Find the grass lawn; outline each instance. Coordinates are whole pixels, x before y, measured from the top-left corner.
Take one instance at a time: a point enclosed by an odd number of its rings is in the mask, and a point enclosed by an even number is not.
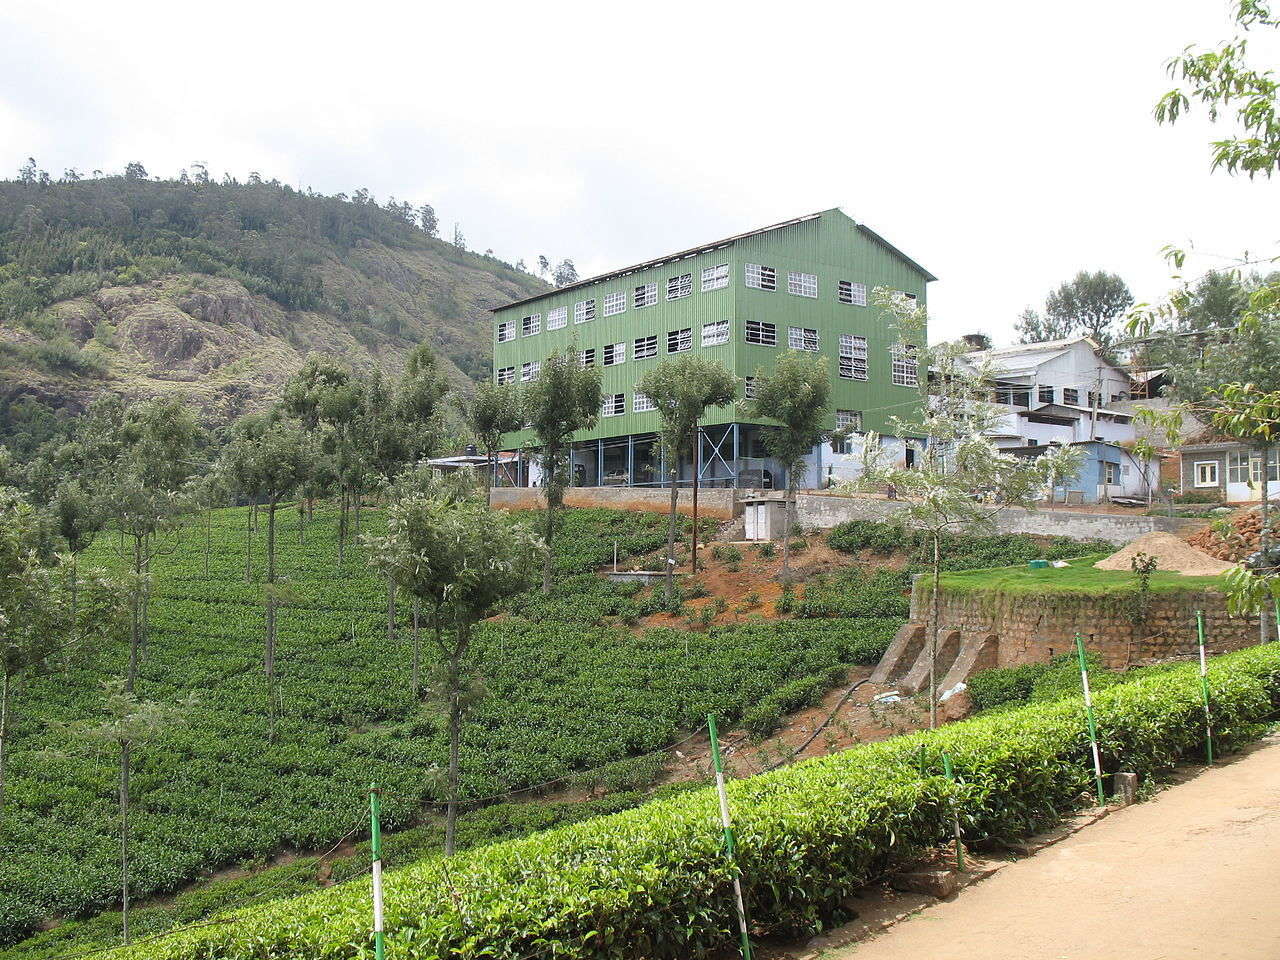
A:
[[[1070,560],[1071,567],[1034,569],[1024,566],[942,573],[941,584],[944,590],[964,593],[985,592],[1009,594],[1084,595],[1119,595],[1133,590],[1136,584],[1135,575],[1129,571],[1113,571],[1097,569],[1091,565],[1107,554],[1095,554]],[[1170,593],[1209,589],[1222,590],[1223,576],[1188,576],[1157,570],[1151,575],[1150,590],[1154,593]]]

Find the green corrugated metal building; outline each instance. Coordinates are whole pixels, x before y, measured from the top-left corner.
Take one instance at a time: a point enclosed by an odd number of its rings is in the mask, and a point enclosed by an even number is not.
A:
[[[744,382],[744,393],[757,371],[769,373],[780,350],[813,350],[828,359],[832,378],[832,428],[852,422],[861,429],[887,433],[890,417],[908,415],[918,399],[914,359],[891,352],[897,336],[871,301],[872,289],[881,285],[923,300],[933,275],[870,229],[833,208],[581,281],[495,310],[494,377],[499,382],[519,383],[537,377],[539,361],[571,344],[601,370],[605,402],[597,426],[576,438],[573,481],[579,485],[658,485],[669,474],[656,449],[657,416],[634,387],[649,366],[672,354],[691,349],[719,359]],[[703,485],[781,486],[785,478],[763,448],[760,421],[747,416],[747,404],[741,402],[707,411],[698,470]],[[842,453],[827,443],[813,452],[810,474],[797,485],[819,485],[836,470]],[[507,437],[507,446],[515,450],[531,438],[523,432]],[[528,467],[522,466],[508,481],[530,484]],[[692,478],[692,463],[680,466],[681,481]]]

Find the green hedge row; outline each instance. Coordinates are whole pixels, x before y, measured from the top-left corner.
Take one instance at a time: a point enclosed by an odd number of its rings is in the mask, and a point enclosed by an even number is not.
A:
[[[1091,780],[1082,704],[1067,700],[984,715],[934,731],[898,737],[734,783],[730,788],[741,869],[756,926],[809,934],[840,918],[840,901],[891,864],[945,838],[955,802],[967,837],[1023,835],[1054,821],[1087,797]],[[670,958],[694,956],[733,942],[730,882],[734,871],[721,850],[715,793],[705,789],[588,822],[472,851],[453,860],[446,874],[438,862],[416,865],[387,875],[389,955],[416,958]],[[193,930],[127,951],[130,958],[337,958],[369,955],[370,904],[367,884],[359,882],[252,912],[229,923]],[[1146,775],[1202,750],[1203,714],[1196,668],[1190,665],[1103,691],[1096,699],[1103,756],[1109,772],[1122,768]],[[1255,735],[1276,709],[1280,687],[1280,644],[1216,658],[1209,679],[1220,751]],[[935,759],[942,749],[950,754],[960,779],[955,785],[942,776]],[[918,768],[922,747],[929,759],[925,776]]]

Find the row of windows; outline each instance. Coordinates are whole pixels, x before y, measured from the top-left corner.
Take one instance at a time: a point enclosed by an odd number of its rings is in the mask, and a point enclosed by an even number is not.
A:
[[[777,271],[773,266],[745,263],[744,282],[747,287],[767,291],[777,290]],[[787,293],[815,300],[820,294],[817,274],[792,271],[787,273]],[[866,307],[867,303],[867,286],[863,283],[839,279],[836,288],[836,298],[839,303]],[[701,292],[706,292],[726,288],[729,284],[729,265],[724,263],[702,269],[700,279]],[[690,296],[693,292],[693,274],[687,273],[667,278],[665,294],[666,300],[673,301]],[[651,282],[635,286],[632,296],[633,309],[640,309],[657,304],[658,283]],[[623,313],[627,308],[627,294],[623,291],[613,291],[600,297],[602,315],[608,317]],[[574,303],[573,318],[575,324],[589,322],[596,317],[596,297]],[[542,314],[532,314],[520,319],[519,334],[522,338],[542,333]],[[546,327],[548,331],[564,328],[568,322],[568,308],[563,306],[549,310],[546,315]],[[517,339],[515,319],[500,322],[497,327],[497,340],[501,343]],[[906,294],[910,299],[915,299],[914,294]]]
[[[843,333],[839,339],[839,374],[841,378],[862,381],[869,380],[869,355],[867,338]],[[918,387],[918,363],[914,346],[894,346],[891,353],[891,377],[894,385]],[[599,352],[594,348],[586,348],[578,354],[584,366],[595,365],[598,353],[603,367],[626,363],[627,343],[606,344]],[[744,338],[747,343],[774,346],[778,342],[775,324],[759,321],[745,321]],[[797,350],[818,351],[820,343],[819,333],[812,328],[788,327],[788,348]],[[730,326],[728,319],[702,325],[701,344],[705,348],[729,342]],[[692,349],[692,328],[681,328],[667,332],[666,352],[670,354]],[[638,360],[656,357],[658,353],[658,335],[636,337],[632,343],[632,358]],[[501,384],[515,382],[515,366],[497,369],[497,382]],[[521,381],[528,380],[523,371],[530,364],[523,364]]]
[[[1028,408],[1030,404],[1031,389],[1009,386],[996,387],[994,394],[994,403]],[[1066,405],[1080,405],[1082,395],[1086,398],[1088,406],[1101,406],[1103,401],[1102,395],[1098,392],[1062,387],[1062,403]],[[1037,401],[1042,404],[1056,403],[1057,387],[1041,385],[1036,388]],[[1124,393],[1111,394],[1111,402],[1120,402],[1130,398]]]

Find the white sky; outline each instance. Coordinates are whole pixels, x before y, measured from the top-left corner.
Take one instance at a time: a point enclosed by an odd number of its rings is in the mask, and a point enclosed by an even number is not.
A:
[[[7,4],[0,11],[0,172],[11,177],[28,154],[57,176],[66,166],[117,171],[136,158],[153,174],[172,175],[196,158],[242,178],[251,170],[330,193],[366,186],[378,197],[433,203],[447,235],[458,220],[471,246],[511,260],[572,256],[585,276],[815,210],[839,205],[941,277],[929,290],[936,338],[980,329],[1008,343],[1017,313],[1082,268],[1118,271],[1141,300],[1160,297],[1170,284],[1160,248],[1188,242],[1207,254],[1187,268],[1197,273],[1244,251],[1271,251],[1277,239],[1275,185],[1209,174],[1208,142],[1215,132],[1198,116],[1173,128],[1156,128],[1151,109],[1165,87],[1164,61],[1189,43],[1212,44],[1230,35],[1226,0],[1080,0],[1071,4],[922,0],[916,3],[529,3],[403,4],[96,2],[65,0],[57,5]]]

